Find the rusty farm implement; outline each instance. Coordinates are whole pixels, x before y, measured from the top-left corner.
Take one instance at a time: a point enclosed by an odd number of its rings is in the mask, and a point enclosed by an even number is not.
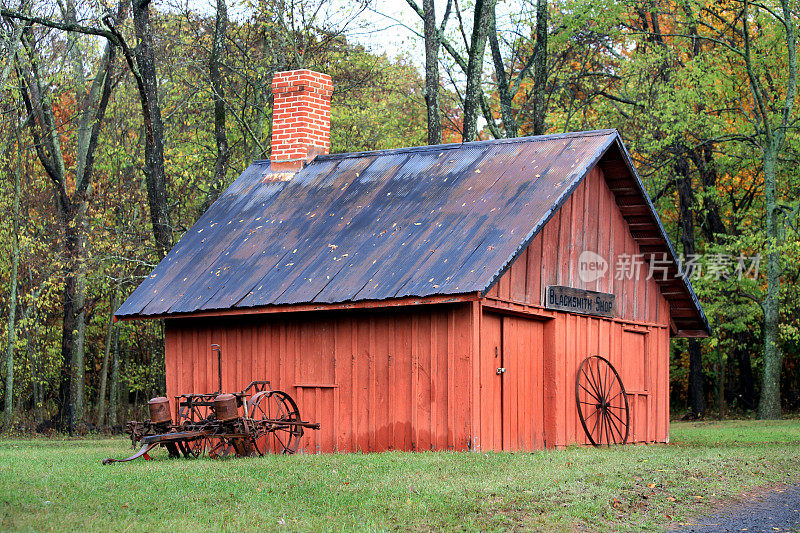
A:
[[[148,460],[148,452],[159,446],[166,448],[171,458],[186,457],[195,458],[205,454],[213,458],[234,454],[238,457],[264,455],[268,453],[291,454],[296,452],[305,429],[319,429],[319,424],[302,421],[296,403],[287,393],[272,389],[269,381],[253,381],[238,393],[221,393],[221,372],[219,391],[215,393],[182,394],[175,397],[175,422],[170,411],[170,400],[165,397],[152,398],[148,403],[150,418],[142,422],[132,421],[127,424],[127,430],[134,448],[141,446],[136,453],[125,459],[104,459],[103,464],[130,461],[144,456]],[[221,353],[218,345],[212,345],[212,349],[216,351],[221,364]]]

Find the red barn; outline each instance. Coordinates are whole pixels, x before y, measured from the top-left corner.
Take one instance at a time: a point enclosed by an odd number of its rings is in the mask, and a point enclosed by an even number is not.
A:
[[[271,379],[274,387],[294,395],[304,419],[318,421],[322,428],[303,437],[302,448],[308,452],[453,449],[458,450],[524,450],[591,442],[663,442],[668,440],[670,336],[707,336],[708,323],[688,281],[680,275],[674,251],[616,130],[606,130],[369,152],[327,155],[331,80],[323,74],[302,70],[275,74],[272,161],[255,161],[217,200],[116,312],[119,319],[165,319],[168,395],[216,390],[217,361],[208,346],[221,344],[223,389],[238,390],[254,379]]]

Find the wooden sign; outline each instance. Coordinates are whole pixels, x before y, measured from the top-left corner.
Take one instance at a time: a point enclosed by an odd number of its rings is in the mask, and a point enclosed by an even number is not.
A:
[[[562,286],[547,286],[545,294],[544,308],[596,316],[611,317],[615,316],[615,294],[610,294]]]

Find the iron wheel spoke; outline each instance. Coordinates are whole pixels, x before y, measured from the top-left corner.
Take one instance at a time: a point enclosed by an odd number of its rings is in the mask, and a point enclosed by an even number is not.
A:
[[[627,443],[630,419],[628,403],[624,386],[616,370],[606,358],[598,356],[590,356],[583,360],[579,366],[575,379],[576,383],[575,389],[576,403],[581,424],[590,442],[595,446]]]
[[[582,385],[579,385],[583,390],[587,392],[587,394],[588,394],[597,401],[600,399],[587,389],[581,384]]]

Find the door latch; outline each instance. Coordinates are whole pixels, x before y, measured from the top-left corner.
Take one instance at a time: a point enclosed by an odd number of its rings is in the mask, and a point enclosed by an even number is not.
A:
[[[506,368],[502,367],[500,367],[496,369],[496,374],[499,375],[503,374],[506,372]]]

